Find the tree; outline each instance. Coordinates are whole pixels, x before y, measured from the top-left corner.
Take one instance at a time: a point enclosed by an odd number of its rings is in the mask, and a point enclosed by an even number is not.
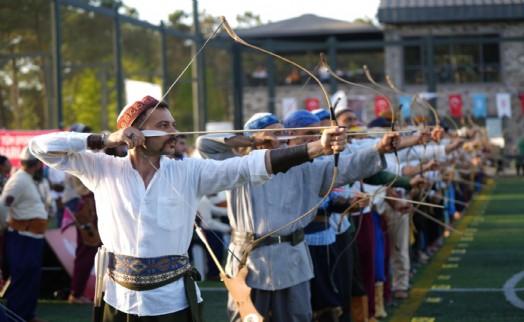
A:
[[[262,25],[262,21],[261,20],[260,15],[256,15],[251,12],[247,11],[249,12],[246,12],[242,15],[237,15],[236,18],[238,24],[238,28],[251,28],[253,27]]]

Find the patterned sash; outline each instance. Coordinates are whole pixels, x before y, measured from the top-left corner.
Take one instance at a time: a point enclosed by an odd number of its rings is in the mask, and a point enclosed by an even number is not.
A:
[[[174,255],[150,258],[140,258],[117,254],[108,252],[108,275],[117,283],[129,289],[138,291],[149,290],[157,288],[166,285],[175,281],[187,274],[191,274],[192,270],[188,255]]]

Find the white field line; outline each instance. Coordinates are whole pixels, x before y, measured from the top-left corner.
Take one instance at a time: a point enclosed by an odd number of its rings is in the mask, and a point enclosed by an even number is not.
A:
[[[524,301],[520,298],[517,296],[515,287],[524,277],[524,271],[521,272],[516,274],[509,279],[504,285],[504,294],[506,298],[506,300],[510,302],[512,305],[516,307],[524,310]]]
[[[523,271],[514,275],[504,284],[503,288],[452,288],[448,289],[444,288],[437,288],[429,290],[430,292],[447,293],[471,293],[494,292],[503,292],[506,299],[511,304],[515,307],[524,310],[524,302],[517,294],[517,292],[524,292],[524,288],[514,288],[524,277],[524,271]]]

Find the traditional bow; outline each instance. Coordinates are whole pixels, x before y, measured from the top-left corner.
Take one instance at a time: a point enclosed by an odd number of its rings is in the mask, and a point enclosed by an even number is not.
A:
[[[284,61],[300,69],[310,76],[320,86],[330,111],[331,122],[332,126],[338,126],[334,112],[334,108],[332,105],[328,94],[321,82],[314,74],[302,66],[288,59],[264,49],[248,43],[238,36],[229,25],[225,17],[221,16],[221,21],[229,36],[236,42],[248,47],[262,52]],[[338,175],[338,167],[339,153],[334,153],[334,167],[332,180],[328,191],[316,205],[305,213],[286,224],[256,239],[249,244],[245,250],[240,261],[240,267],[244,267],[246,264],[248,255],[256,246],[266,239],[303,219],[317,209],[326,199],[334,187],[337,175]]]

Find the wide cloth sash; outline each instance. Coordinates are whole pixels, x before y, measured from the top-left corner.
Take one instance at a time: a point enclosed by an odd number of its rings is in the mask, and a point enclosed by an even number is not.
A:
[[[173,282],[185,275],[192,275],[192,270],[188,255],[173,255],[149,258],[140,258],[108,252],[108,275],[117,283],[129,289],[138,291],[155,289]]]

